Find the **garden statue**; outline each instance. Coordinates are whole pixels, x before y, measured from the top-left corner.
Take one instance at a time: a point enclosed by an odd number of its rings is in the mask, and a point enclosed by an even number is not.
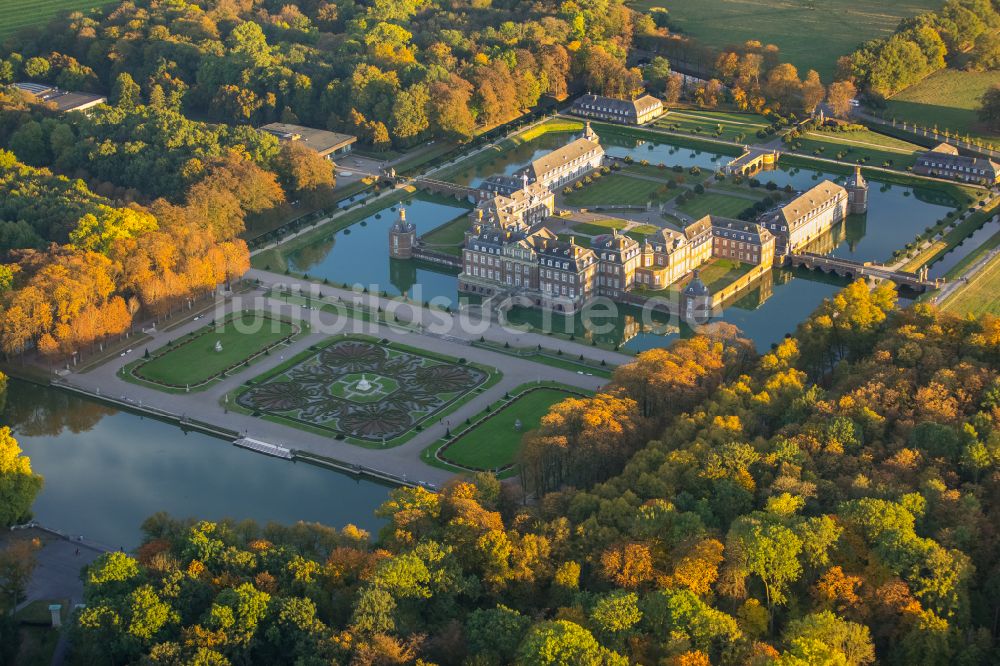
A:
[[[221,341],[222,340],[217,340],[214,349],[216,353],[221,352],[223,351],[223,347]]]

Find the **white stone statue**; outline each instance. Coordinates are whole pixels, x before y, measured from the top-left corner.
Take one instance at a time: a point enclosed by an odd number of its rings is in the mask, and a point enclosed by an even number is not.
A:
[[[356,389],[361,392],[366,392],[371,391],[372,387],[371,383],[367,380],[366,376],[363,374],[361,379],[357,382]]]
[[[221,352],[223,351],[223,347],[221,341],[222,340],[217,340],[214,347],[215,352]]]

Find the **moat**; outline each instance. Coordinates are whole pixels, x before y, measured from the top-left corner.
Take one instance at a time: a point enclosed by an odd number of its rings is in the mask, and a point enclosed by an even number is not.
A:
[[[420,300],[442,297],[454,303],[458,298],[456,272],[421,262],[390,259],[386,253],[386,233],[399,212],[393,204],[344,230],[288,252],[285,260],[292,271],[337,283],[359,284],[394,294],[404,293]],[[887,262],[896,251],[954,209],[940,192],[886,183],[874,176],[870,179],[869,214],[850,217],[811,245],[818,252],[856,261]],[[728,304],[721,318],[739,327],[763,349],[793,330],[818,304],[846,284],[846,280],[815,273],[778,268],[766,279]],[[686,333],[686,326],[671,322],[643,322],[640,312],[624,305],[613,331],[594,335],[584,327],[579,317],[556,319],[556,331],[637,351],[669,343],[671,337]],[[608,155],[614,157],[713,170],[728,162],[730,155],[637,139],[608,131],[600,137]],[[576,134],[550,133],[516,147],[481,165],[449,170],[446,178],[455,183],[475,186],[492,175],[514,173],[519,167],[564,144]],[[468,208],[456,201],[453,206],[418,194],[404,202],[408,220],[416,225],[418,237],[464,215]],[[762,183],[772,182],[777,186],[806,190],[826,178],[842,184],[846,176],[798,167],[784,167],[756,175]],[[540,323],[541,314],[515,309],[509,317],[514,322]],[[941,265],[951,265],[964,254],[956,250]]]

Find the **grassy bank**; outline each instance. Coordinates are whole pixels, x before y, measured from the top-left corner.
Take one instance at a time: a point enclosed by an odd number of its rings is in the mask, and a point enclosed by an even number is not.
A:
[[[1000,134],[989,131],[980,123],[976,111],[979,105],[979,99],[989,86],[998,83],[997,72],[969,72],[951,69],[946,69],[935,73],[901,92],[889,100],[884,116],[890,119],[903,120],[929,128],[937,127],[941,131],[946,130],[981,137],[987,141],[1000,144]]]

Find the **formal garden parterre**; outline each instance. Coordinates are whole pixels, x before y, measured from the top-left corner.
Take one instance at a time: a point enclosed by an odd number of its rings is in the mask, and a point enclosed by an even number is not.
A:
[[[499,371],[392,343],[356,336],[345,336],[311,348],[247,384],[236,394],[235,405],[251,414],[360,444],[389,446],[400,444],[435,418],[440,418],[499,378]]]

